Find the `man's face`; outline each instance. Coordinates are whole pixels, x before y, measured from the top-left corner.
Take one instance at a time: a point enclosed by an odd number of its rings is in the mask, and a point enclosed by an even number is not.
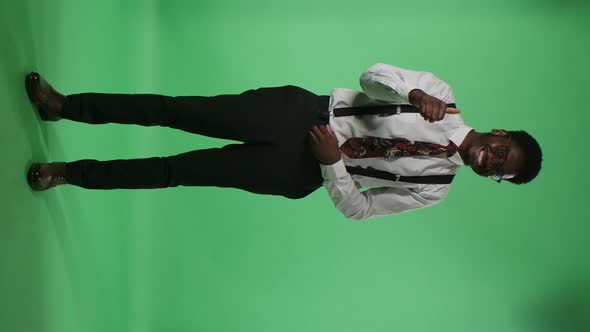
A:
[[[524,165],[524,155],[522,149],[516,144],[512,142],[507,131],[495,129],[488,133],[483,135],[469,148],[466,164],[470,166],[476,174],[487,177],[494,176],[502,176],[503,179],[508,179],[513,177],[521,170]]]

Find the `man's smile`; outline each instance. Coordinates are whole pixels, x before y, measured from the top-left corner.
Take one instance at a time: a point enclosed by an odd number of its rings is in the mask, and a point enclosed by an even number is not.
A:
[[[489,169],[489,164],[490,166],[493,162],[494,161],[489,159],[493,159],[492,152],[491,154],[491,149],[489,146],[485,145],[481,149],[473,151],[472,158],[474,166],[480,170],[485,170]]]
[[[482,168],[484,163],[485,151],[485,147],[480,148],[482,149],[476,150],[474,149],[472,156],[472,160],[473,160],[475,166],[479,168]]]

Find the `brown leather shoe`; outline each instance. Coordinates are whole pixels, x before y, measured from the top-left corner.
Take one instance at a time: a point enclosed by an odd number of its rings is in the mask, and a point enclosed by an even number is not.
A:
[[[43,191],[58,185],[67,184],[65,168],[66,164],[65,162],[57,162],[55,163],[35,163],[31,165],[28,172],[27,181],[32,190],[37,191]]]
[[[61,94],[53,89],[51,85],[36,72],[30,72],[25,79],[25,86],[29,100],[33,103],[42,120],[47,121],[57,121],[61,119],[61,111],[66,98]]]

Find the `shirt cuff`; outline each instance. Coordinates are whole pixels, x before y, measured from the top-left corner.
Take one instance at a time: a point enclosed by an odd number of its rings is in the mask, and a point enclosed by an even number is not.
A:
[[[413,85],[403,84],[399,84],[397,87],[397,91],[395,91],[409,103],[409,94],[412,90],[417,89],[419,89],[419,87]]]
[[[325,180],[335,180],[339,178],[345,177],[348,173],[345,166],[341,158],[339,161],[331,165],[326,165],[320,164],[320,165],[322,176]]]

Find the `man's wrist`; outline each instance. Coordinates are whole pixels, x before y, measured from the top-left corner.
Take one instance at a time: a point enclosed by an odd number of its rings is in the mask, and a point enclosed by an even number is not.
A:
[[[341,158],[340,160],[335,163],[331,165],[326,165],[320,164],[321,171],[322,173],[322,177],[326,180],[335,180],[339,179],[344,178],[348,175],[348,173],[345,166]]]
[[[322,165],[329,166],[334,164],[341,160],[341,158],[339,154],[338,156],[334,156],[329,158],[326,158],[322,160],[320,160],[320,162]]]
[[[409,96],[408,94],[410,104],[417,106],[420,102],[420,101],[426,94],[425,92],[419,89],[414,89],[410,91]]]

